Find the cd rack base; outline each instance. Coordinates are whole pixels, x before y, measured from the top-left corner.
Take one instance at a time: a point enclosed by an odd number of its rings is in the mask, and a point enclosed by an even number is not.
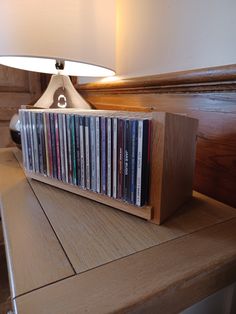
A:
[[[121,200],[114,199],[105,195],[93,192],[94,191],[86,190],[82,189],[77,186],[71,185],[55,179],[31,172],[29,172],[25,171],[26,176],[31,178],[45,183],[59,188],[76,194],[96,201],[121,210],[137,216],[144,219],[149,220],[151,219],[152,209],[150,206],[144,206],[140,207],[133,205],[131,205]]]

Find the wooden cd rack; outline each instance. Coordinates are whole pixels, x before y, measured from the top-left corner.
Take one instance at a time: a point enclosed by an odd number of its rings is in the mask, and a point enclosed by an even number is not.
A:
[[[96,201],[137,216],[157,224],[161,224],[164,221],[188,200],[192,197],[192,188],[195,163],[195,152],[198,121],[184,115],[162,112],[134,112],[101,110],[87,110],[63,109],[63,113],[77,113],[85,116],[100,115],[104,115],[108,117],[133,118],[147,118],[152,120],[151,125],[151,148],[150,169],[149,204],[141,207],[129,204],[123,201],[105,195],[82,189],[76,186],[30,171],[25,170],[27,177],[32,178],[62,189]],[[38,111],[43,111],[62,112],[57,109],[32,109]]]

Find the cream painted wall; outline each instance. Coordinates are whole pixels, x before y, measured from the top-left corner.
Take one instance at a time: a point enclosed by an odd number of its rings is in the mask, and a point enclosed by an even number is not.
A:
[[[197,68],[230,64],[236,63],[236,0],[117,0],[117,40],[116,63],[117,74],[130,77],[155,74]]]

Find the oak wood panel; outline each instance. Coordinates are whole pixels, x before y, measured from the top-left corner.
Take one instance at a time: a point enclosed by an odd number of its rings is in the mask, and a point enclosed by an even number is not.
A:
[[[161,223],[174,213],[174,211],[183,205],[186,201],[192,197],[193,174],[194,170],[195,160],[196,135],[197,133],[198,121],[182,115],[175,115],[166,113],[165,116],[165,122],[163,142],[163,154],[162,159],[163,166],[161,178],[161,198],[156,191],[157,185],[156,178],[160,176],[159,171],[152,166],[153,160],[151,163],[150,204],[155,204],[152,200],[153,198],[161,201],[159,212],[154,208],[153,212],[154,212],[153,222]],[[152,146],[154,150],[156,146],[156,154],[152,154],[151,158],[159,159],[159,147],[153,140]],[[159,128],[155,128],[155,119],[153,119],[153,133],[159,133]],[[160,113],[153,116],[157,119]]]
[[[25,93],[30,93],[32,98],[36,96],[41,92],[40,75],[39,73],[31,72],[5,66],[1,65],[0,66],[0,92],[9,92],[18,93],[16,92]]]
[[[9,123],[4,123],[6,122],[1,123],[0,121],[0,135],[1,133],[0,140],[0,147],[10,147],[14,145],[13,142],[10,137],[9,127]]]
[[[21,105],[25,105],[27,104],[34,103],[39,96],[41,92],[41,87],[40,74],[38,73],[29,72],[16,69],[0,65],[0,130],[1,134],[0,139],[0,147],[9,147],[14,145],[10,137],[9,128],[9,123],[12,116],[17,112]]]
[[[23,172],[13,153],[9,150],[1,150],[0,157],[0,182],[1,212],[8,263],[9,276],[11,287],[11,293],[12,297],[19,295],[74,274],[74,272],[49,223],[25,177]]]
[[[208,93],[165,93],[161,94],[152,92],[146,93],[142,93],[142,90],[139,90],[135,93],[123,93],[121,90],[118,94],[111,91],[105,93],[98,90],[96,91],[87,91],[83,90],[81,93],[91,104],[100,109],[125,110],[150,111],[158,109],[158,111],[166,111],[166,107],[170,112],[181,113],[194,113],[200,111],[210,114],[211,112],[228,113],[236,113],[236,92]]]
[[[158,312],[167,314],[177,313],[190,305],[211,294],[236,280],[236,218],[186,236],[143,251],[76,276],[25,295],[14,300],[15,306],[18,314],[39,313],[106,313],[154,313]]]
[[[199,125],[196,160],[196,165],[194,187],[198,191],[236,207],[236,122],[236,65],[165,74],[144,77],[125,79],[114,82],[102,82],[78,85],[78,89],[85,98],[95,108],[101,109],[124,110],[149,111],[163,111],[186,114],[191,117],[199,119]]]
[[[29,180],[30,183],[63,246],[77,273],[80,273],[87,270],[148,248],[181,236],[186,234],[226,220],[236,216],[236,211],[232,208],[210,199],[198,193],[194,193],[194,198],[180,210],[162,226],[157,226],[136,217],[120,212],[115,209],[67,192],[58,189],[34,180]]]

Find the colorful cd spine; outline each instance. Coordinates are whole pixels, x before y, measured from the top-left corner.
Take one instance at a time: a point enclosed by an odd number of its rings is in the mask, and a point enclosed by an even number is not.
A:
[[[110,198],[112,195],[112,120],[111,118],[107,118],[107,194]]]
[[[19,115],[21,130],[21,138],[22,148],[23,160],[23,164],[25,168],[25,169],[29,170],[28,159],[27,145],[26,130],[26,124],[25,115],[25,111],[21,111],[20,110]]]
[[[58,123],[59,139],[59,143],[60,157],[61,175],[61,180],[64,182],[66,182],[65,169],[65,153],[64,144],[63,127],[63,118],[62,114],[59,113],[57,116],[58,118]]]
[[[79,121],[80,139],[80,160],[81,178],[81,186],[84,190],[86,188],[85,175],[85,153],[84,136],[84,117],[82,116],[79,117]]]
[[[130,181],[130,202],[131,204],[135,204],[136,200],[136,183],[137,165],[137,151],[138,141],[137,143],[138,137],[137,138],[138,130],[138,121],[136,120],[132,120],[131,123],[131,158]]]
[[[51,152],[50,143],[51,141],[49,136],[48,135],[48,134],[50,131],[49,117],[48,113],[44,112],[43,114],[44,124],[44,132],[45,146],[46,156],[46,160],[47,176],[49,176],[50,177],[52,172],[51,171],[51,161],[50,163],[51,157]]]
[[[37,131],[36,122],[36,114],[35,112],[31,112],[31,126],[32,130],[33,148],[34,166],[34,171],[37,173],[39,173],[39,158],[38,141]]]
[[[100,172],[101,167],[100,166],[100,117],[96,117],[96,151],[96,187],[97,185],[96,190],[99,194],[101,190]]]
[[[71,154],[72,172],[72,184],[76,185],[77,183],[77,167],[76,156],[75,133],[75,119],[74,115],[71,115],[70,119],[70,123],[71,141]]]
[[[66,114],[62,114],[62,118],[63,132],[64,151],[64,159],[65,165],[64,163],[65,169],[65,182],[68,183],[69,183],[69,179],[68,162],[68,154],[67,141],[68,143],[67,137],[67,133],[66,118]]]
[[[122,200],[133,205],[140,206],[147,204],[149,192],[149,178],[151,139],[151,121],[147,119],[136,119],[128,117],[98,116],[91,114],[80,115],[79,112],[71,112],[48,110],[37,111],[31,110],[20,110],[22,146],[23,158],[24,167],[29,171],[53,178],[64,182],[79,186],[80,188],[89,190]]]
[[[118,142],[117,146],[118,154],[118,166],[117,173],[118,177],[117,188],[117,198],[122,199],[123,199],[123,177],[124,159],[124,120],[120,119],[118,119]]]
[[[90,120],[88,116],[86,116],[85,119],[85,131],[84,129],[85,135],[85,164],[86,182],[86,187],[87,189],[91,189],[91,185],[90,168],[90,163],[91,165],[90,156],[90,137],[89,132],[90,134],[89,125],[89,120]]]
[[[51,144],[52,158],[52,174],[54,178],[57,178],[57,163],[56,146],[56,141],[55,128],[54,113],[49,113],[50,125]]]
[[[137,168],[136,187],[136,204],[137,206],[141,206],[141,190],[142,186],[141,182],[142,178],[142,160],[143,154],[142,156],[143,140],[143,121],[139,121],[138,124],[138,138],[137,157]]]
[[[76,151],[76,155],[77,173],[77,185],[81,186],[81,171],[80,154],[80,133],[79,116],[77,115],[75,115],[75,139]]]
[[[123,170],[124,174],[123,175],[123,198],[125,201],[129,201],[129,195],[130,191],[129,184],[129,169],[130,155],[130,130],[129,132],[130,126],[130,122],[129,120],[125,120],[124,123],[124,153]]]
[[[102,194],[106,194],[107,188],[107,145],[106,141],[107,141],[106,123],[106,119],[105,117],[101,117],[101,192]]]
[[[72,115],[68,114],[66,116],[66,127],[67,145],[67,150],[68,156],[67,154],[68,168],[68,180],[71,185],[73,183],[73,179],[72,174],[73,176],[72,161],[72,156],[71,139],[71,116]]]
[[[60,181],[61,179],[61,163],[60,152],[60,148],[59,131],[58,118],[58,114],[54,114],[55,133],[56,152],[56,156],[57,172],[57,177]]]
[[[117,156],[118,155],[117,148],[117,142],[118,144],[117,137],[118,132],[117,129],[117,123],[118,119],[117,118],[113,118],[112,121],[112,132],[113,130],[112,137],[112,158],[113,156],[112,165],[112,194],[113,198],[117,199],[117,159],[118,161]]]
[[[91,188],[95,193],[96,191],[97,186],[96,175],[96,121],[94,116],[91,116],[90,119],[90,139],[91,157]]]

